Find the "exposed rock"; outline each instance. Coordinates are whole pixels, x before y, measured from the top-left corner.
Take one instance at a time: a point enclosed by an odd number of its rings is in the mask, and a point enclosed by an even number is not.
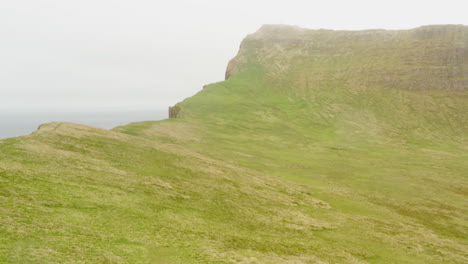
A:
[[[176,105],[172,107],[169,107],[169,118],[175,118],[180,117],[179,114],[180,114],[180,110],[181,110],[179,106],[177,105]]]

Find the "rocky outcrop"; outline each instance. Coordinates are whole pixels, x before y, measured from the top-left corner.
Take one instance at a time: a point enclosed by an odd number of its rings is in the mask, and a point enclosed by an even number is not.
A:
[[[235,74],[236,66],[237,59],[236,61],[236,59],[232,59],[228,64],[225,75],[225,80],[227,80],[232,76]]]
[[[180,117],[180,110],[181,110],[180,106],[176,105],[172,107],[169,107],[169,118],[176,118]]]

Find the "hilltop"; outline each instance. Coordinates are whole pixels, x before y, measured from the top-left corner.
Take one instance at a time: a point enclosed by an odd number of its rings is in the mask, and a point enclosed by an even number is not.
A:
[[[282,25],[267,25],[243,39],[238,55],[228,64],[225,81],[205,86],[199,93],[170,108],[170,120],[134,123],[108,130],[68,123],[47,123],[31,136],[0,140],[0,263],[11,263],[466,263],[468,259],[467,231],[468,109],[468,26],[458,25],[427,26],[409,30],[375,30],[353,31],[312,30]]]

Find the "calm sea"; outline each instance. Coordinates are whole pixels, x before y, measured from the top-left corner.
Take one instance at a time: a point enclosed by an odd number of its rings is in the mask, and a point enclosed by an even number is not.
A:
[[[96,111],[92,112],[88,111],[84,112],[76,111],[73,112],[61,111],[0,111],[0,139],[28,135],[35,131],[41,124],[57,121],[76,123],[102,128],[108,129],[134,122],[166,119],[168,115],[167,111],[159,110],[152,111]]]

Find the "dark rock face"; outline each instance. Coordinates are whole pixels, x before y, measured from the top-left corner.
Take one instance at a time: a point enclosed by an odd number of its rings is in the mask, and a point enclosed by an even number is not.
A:
[[[225,75],[225,80],[227,80],[233,75],[234,75],[236,67],[236,60],[232,59],[234,60],[231,60],[228,64],[227,69]]]
[[[180,107],[176,105],[172,107],[169,107],[169,118],[175,118],[180,117]]]

